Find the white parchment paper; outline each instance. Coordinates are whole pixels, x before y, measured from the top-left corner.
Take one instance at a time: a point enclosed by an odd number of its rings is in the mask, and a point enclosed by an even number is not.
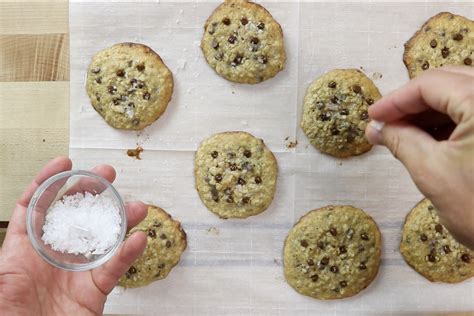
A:
[[[426,19],[441,11],[449,11],[473,18],[474,10],[472,3],[316,2],[312,3],[270,2],[263,4],[282,25],[288,59],[286,68],[273,79],[257,85],[233,84],[216,75],[206,63],[199,48],[204,22],[218,4],[195,2],[91,2],[74,0],[70,3],[71,75],[70,154],[77,168],[89,168],[101,163],[111,163],[118,171],[116,186],[127,201],[140,200],[161,206],[182,223],[188,235],[188,247],[179,264],[166,279],[142,288],[130,290],[116,288],[108,299],[105,311],[111,313],[188,315],[225,314],[292,314],[345,315],[350,312],[363,315],[408,311],[451,311],[474,310],[474,280],[452,285],[431,283],[406,265],[398,251],[402,225],[406,214],[421,197],[402,165],[385,148],[375,148],[367,155],[341,160],[322,155],[312,148],[299,127],[302,101],[307,86],[314,78],[333,68],[359,68],[372,78],[384,95],[407,81],[408,77],[402,61],[403,45]],[[297,294],[284,280],[282,262],[282,246],[289,229],[307,211],[330,203],[355,205],[367,211],[379,224],[383,237],[383,257],[379,275],[369,288],[353,298],[337,301],[319,301]],[[200,141],[214,133],[228,130],[245,130],[263,139],[277,157],[279,168],[277,192],[270,208],[260,215],[244,220],[220,220],[203,206],[194,187],[193,168],[194,153]],[[143,43],[156,50],[173,72],[175,83],[173,98],[164,115],[143,132],[121,131],[109,127],[90,105],[84,86],[87,66],[95,52],[116,43],[126,41]],[[142,161],[126,156],[126,149],[136,148],[137,144],[143,146]],[[298,142],[297,148],[287,148],[288,141]]]

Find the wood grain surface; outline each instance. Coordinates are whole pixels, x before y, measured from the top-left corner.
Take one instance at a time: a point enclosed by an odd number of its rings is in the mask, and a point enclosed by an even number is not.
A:
[[[15,202],[34,176],[47,161],[58,155],[68,155],[69,142],[69,57],[68,14],[68,1],[5,1],[1,0],[0,5],[0,155],[0,221],[4,221],[0,227],[9,219]]]

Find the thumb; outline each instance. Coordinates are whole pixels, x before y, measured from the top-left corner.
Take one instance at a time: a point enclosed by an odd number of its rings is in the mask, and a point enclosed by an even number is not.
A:
[[[416,173],[417,169],[426,165],[424,162],[425,157],[429,157],[431,152],[433,152],[436,142],[429,134],[418,128],[405,122],[383,123],[378,121],[372,120],[367,127],[366,131],[366,135],[370,143],[382,145],[386,146],[396,158],[402,162],[411,174]]]

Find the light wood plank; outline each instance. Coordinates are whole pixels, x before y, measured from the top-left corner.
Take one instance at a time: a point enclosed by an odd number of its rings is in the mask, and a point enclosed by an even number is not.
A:
[[[58,155],[67,155],[69,146],[69,82],[5,82],[0,84],[0,113],[3,113],[0,117],[0,153],[0,221],[8,221],[15,203],[27,185],[46,162]]]
[[[20,2],[16,1],[4,2],[0,2],[0,34],[37,34],[60,33],[68,33],[68,1],[63,1],[59,2],[49,1],[34,2],[30,1]]]
[[[0,35],[0,81],[60,81],[69,79],[69,39],[68,34],[47,34],[45,35]]]

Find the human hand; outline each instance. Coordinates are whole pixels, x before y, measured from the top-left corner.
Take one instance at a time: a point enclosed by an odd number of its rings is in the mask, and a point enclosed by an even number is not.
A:
[[[26,231],[26,209],[33,194],[40,184],[50,177],[60,172],[70,170],[72,166],[71,160],[65,157],[59,157],[49,162],[36,177],[16,205],[7,232],[0,254],[0,310],[2,314],[9,315],[98,315],[102,314],[104,304],[108,295],[121,277],[141,254],[146,246],[146,235],[141,232],[134,233],[124,242],[116,255],[105,264],[91,271],[79,272],[71,272],[54,267],[42,259],[34,250],[28,238]],[[128,224],[130,228],[137,224],[146,216],[147,210],[146,205],[138,201],[126,204]],[[91,170],[111,182],[115,180],[115,171],[111,166],[102,165]]]
[[[371,143],[386,145],[394,156],[404,164],[418,188],[437,208],[441,223],[447,228],[458,241],[474,250],[474,68],[466,67],[445,67],[427,71],[380,100],[369,108],[369,116],[373,119],[366,129],[366,136]]]

